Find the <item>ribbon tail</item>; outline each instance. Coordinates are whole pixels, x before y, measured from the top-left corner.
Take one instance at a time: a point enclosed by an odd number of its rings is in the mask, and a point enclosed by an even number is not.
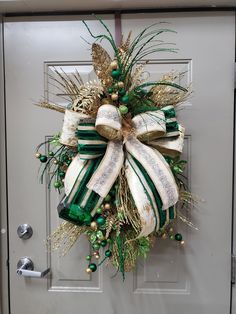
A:
[[[69,167],[66,174],[65,181],[65,189],[66,195],[60,203],[58,207],[59,217],[79,225],[90,224],[93,214],[103,201],[102,197],[96,193],[88,189],[87,189],[86,185],[89,180],[101,161],[101,158],[86,160],[79,159],[78,154],[72,162]]]
[[[179,198],[179,194],[177,186],[173,175],[170,169],[168,164],[163,157],[158,151],[143,144],[137,139],[133,136],[129,136],[128,140],[126,142],[126,149],[141,165],[150,178],[159,194],[162,202],[162,209],[166,210],[176,204]]]
[[[155,230],[159,224],[159,220],[157,216],[156,218],[155,212],[158,212],[153,194],[148,185],[143,175],[137,166],[132,158],[132,156],[128,154],[127,158],[125,162],[125,168],[126,176],[129,187],[131,193],[139,214],[141,223],[141,230],[138,237],[147,236]]]
[[[109,141],[108,143],[106,152],[102,160],[97,169],[91,178],[87,185],[87,188],[95,192],[99,195],[104,198],[108,194],[119,174],[121,170],[124,160],[123,143],[119,140],[115,140],[113,141]]]

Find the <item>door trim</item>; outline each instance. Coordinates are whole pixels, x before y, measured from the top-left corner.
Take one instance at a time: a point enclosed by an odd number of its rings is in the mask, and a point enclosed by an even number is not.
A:
[[[0,57],[0,148],[1,146],[0,153],[0,206],[0,259],[0,289],[1,287],[0,296],[0,313],[5,314],[9,313],[9,306],[10,302],[9,297],[9,280],[8,263],[9,259],[8,240],[8,222],[7,199],[7,177],[6,134],[6,122],[5,81],[4,49],[4,25],[3,18],[4,17],[0,16]]]

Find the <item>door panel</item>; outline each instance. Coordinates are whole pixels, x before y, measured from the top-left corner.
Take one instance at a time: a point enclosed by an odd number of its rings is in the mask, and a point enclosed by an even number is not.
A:
[[[114,276],[116,271],[105,265],[90,277],[85,273],[86,263],[84,257],[88,254],[89,248],[83,237],[64,258],[57,253],[46,252],[44,241],[59,223],[56,208],[59,199],[56,192],[47,190],[45,185],[40,185],[37,176],[38,161],[34,159],[35,146],[47,136],[51,136],[60,130],[63,118],[61,114],[38,108],[31,104],[44,95],[52,100],[58,100],[55,89],[48,80],[47,72],[53,71],[53,66],[62,67],[69,75],[75,66],[82,73],[85,80],[93,79],[94,75],[91,70],[91,59],[88,45],[81,37],[92,42],[78,16],[72,20],[48,21],[19,21],[9,20],[5,23],[7,127],[10,255],[11,314],[78,313],[108,313],[141,314],[145,313],[176,314],[216,314],[229,313],[230,294],[231,196],[233,113],[234,14],[229,13],[185,14],[179,13],[174,15],[124,15],[122,19],[122,27],[125,34],[131,28],[135,34],[144,27],[159,21],[171,22],[170,27],[178,31],[177,35],[163,38],[167,41],[174,41],[180,49],[178,54],[170,54],[164,53],[153,57],[146,69],[152,80],[171,70],[186,71],[185,79],[187,84],[193,82],[194,93],[191,99],[192,106],[188,106],[185,111],[179,111],[179,117],[184,123],[187,129],[184,157],[190,162],[187,173],[192,192],[205,199],[192,214],[191,218],[199,228],[198,232],[182,225],[178,226],[186,239],[186,246],[182,248],[167,240],[158,241],[146,261],[140,260],[134,273],[127,274],[124,284],[119,274]],[[30,279],[18,278],[15,271],[17,262],[21,256],[30,256],[34,262],[36,270],[43,270],[50,266],[52,273],[47,279]],[[34,233],[31,239],[23,241],[17,237],[16,230],[20,223],[28,223],[33,227]],[[98,34],[102,30],[98,22],[91,20],[89,25]],[[106,16],[105,21],[114,35],[113,16]],[[224,167],[220,166],[223,159]]]

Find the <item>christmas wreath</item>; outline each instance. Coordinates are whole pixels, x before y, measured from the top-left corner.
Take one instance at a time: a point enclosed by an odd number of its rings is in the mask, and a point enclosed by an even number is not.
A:
[[[183,173],[186,162],[180,158],[184,142],[184,127],[177,122],[176,107],[185,102],[190,93],[190,88],[177,84],[183,74],[172,72],[162,77],[159,81],[147,82],[144,74],[148,56],[159,51],[177,52],[175,48],[171,48],[159,38],[161,34],[174,31],[160,27],[164,24],[155,24],[146,28],[132,40],[131,31],[118,47],[106,24],[100,18],[105,34],[94,35],[85,21],[83,21],[94,41],[91,48],[92,54],[92,64],[98,80],[84,83],[78,71],[69,77],[63,70],[55,68],[56,77],[51,78],[69,99],[67,108],[47,100],[38,103],[39,106],[64,113],[64,121],[61,133],[54,136],[37,147],[36,156],[42,164],[41,179],[46,175],[50,177],[48,188],[52,185],[64,196],[58,206],[59,217],[65,220],[47,240],[52,249],[63,247],[63,255],[74,244],[81,234],[85,234],[91,244],[91,251],[86,257],[88,264],[87,273],[94,272],[104,261],[108,261],[123,274],[134,269],[138,256],[146,257],[156,238],[169,238],[183,245],[184,241],[182,235],[176,231],[175,222],[178,218],[190,225],[193,225],[180,210],[196,202],[188,190],[186,179]],[[112,47],[114,55],[110,56],[100,44],[105,39]]]

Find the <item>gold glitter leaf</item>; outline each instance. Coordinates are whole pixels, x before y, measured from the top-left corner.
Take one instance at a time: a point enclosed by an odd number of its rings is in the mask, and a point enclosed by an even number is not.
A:
[[[109,86],[107,78],[110,76],[110,65],[112,61],[111,57],[109,55],[105,49],[103,47],[96,43],[92,44],[92,58],[94,70],[98,77],[105,86]]]

